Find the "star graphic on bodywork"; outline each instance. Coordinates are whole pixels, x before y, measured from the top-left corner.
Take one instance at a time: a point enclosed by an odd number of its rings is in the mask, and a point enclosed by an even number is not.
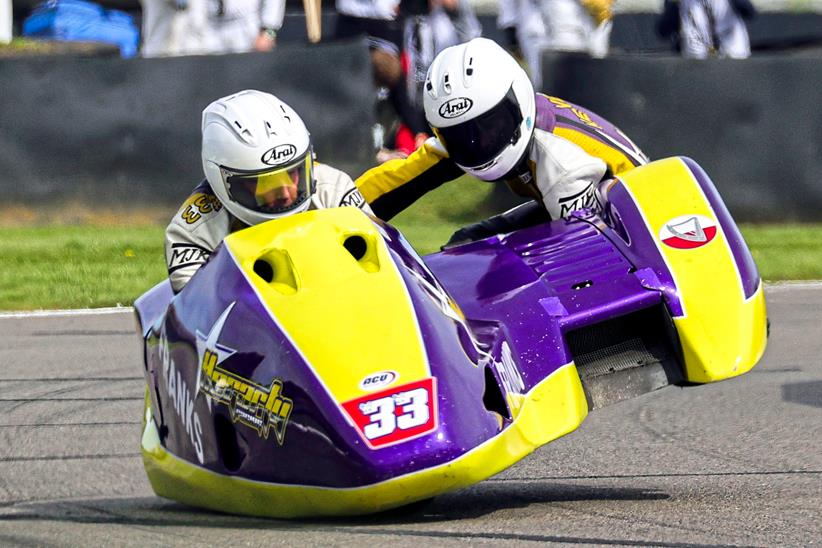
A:
[[[198,371],[196,392],[200,393],[201,382],[204,366],[204,360],[208,357],[215,356],[216,360],[213,365],[218,365],[236,353],[236,350],[217,343],[228,316],[236,303],[236,300],[226,308],[212,326],[208,334],[204,335],[201,331],[196,330],[196,346],[198,357]],[[209,407],[211,406],[211,398],[206,395],[206,397]]]

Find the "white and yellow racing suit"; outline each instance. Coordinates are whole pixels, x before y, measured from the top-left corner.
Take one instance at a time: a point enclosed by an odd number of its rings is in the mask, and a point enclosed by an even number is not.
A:
[[[518,176],[504,180],[516,194],[532,198],[541,204],[553,220],[564,217],[575,210],[591,206],[594,198],[594,185],[607,176],[615,175],[647,162],[648,158],[632,141],[610,122],[588,110],[563,100],[537,93],[536,98],[536,118],[534,135],[526,158],[527,166]],[[432,137],[421,147],[407,158],[392,160],[370,170],[356,180],[356,184],[378,217],[387,221],[429,191],[465,173],[449,158],[445,148],[436,137]]]
[[[228,234],[248,226],[230,214],[213,192],[209,183],[205,180],[197,186],[172,219],[166,230],[165,253],[169,277],[174,293],[179,292],[209,257],[214,250]],[[349,176],[343,172],[327,165],[315,163],[314,168],[316,190],[310,199],[309,210],[346,206],[358,207],[369,214],[373,214],[371,209]]]

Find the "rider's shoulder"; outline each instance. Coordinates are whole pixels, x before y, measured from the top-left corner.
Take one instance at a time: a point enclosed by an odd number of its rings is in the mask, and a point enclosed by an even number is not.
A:
[[[209,220],[219,216],[224,216],[227,214],[223,204],[215,194],[207,180],[204,180],[193,190],[178,210],[173,219],[172,223],[192,230]]]
[[[348,174],[341,170],[324,163],[316,162],[314,164],[314,174],[318,184],[339,184],[340,181],[349,181],[352,179]]]

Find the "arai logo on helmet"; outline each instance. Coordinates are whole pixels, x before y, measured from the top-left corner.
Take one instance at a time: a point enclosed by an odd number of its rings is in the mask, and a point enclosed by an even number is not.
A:
[[[439,115],[446,119],[455,118],[464,114],[473,106],[473,102],[470,98],[464,97],[460,97],[449,100],[439,107]]]
[[[400,376],[395,371],[383,371],[369,375],[362,380],[359,387],[363,390],[372,390],[390,385]]]
[[[261,160],[264,163],[268,165],[278,165],[287,162],[293,158],[297,151],[296,145],[291,144],[282,144],[267,151],[262,155]]]

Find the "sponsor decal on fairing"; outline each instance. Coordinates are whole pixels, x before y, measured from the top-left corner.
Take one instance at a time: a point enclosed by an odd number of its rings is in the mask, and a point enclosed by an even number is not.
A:
[[[342,404],[343,409],[353,422],[358,432],[370,449],[377,449],[418,438],[435,430],[438,424],[435,378],[430,377],[422,380],[391,388],[354,399]]]
[[[525,391],[525,383],[515,363],[512,352],[508,343],[504,341],[501,346],[500,360],[494,360],[493,364],[502,382],[506,393],[511,394],[523,394]]]
[[[282,394],[283,388],[282,380],[275,378],[268,387],[257,384],[219,366],[237,351],[218,343],[218,339],[227,318],[236,302],[231,302],[211,328],[207,336],[197,331],[197,346],[199,369],[198,373],[197,392],[202,393],[212,400],[228,407],[230,416],[233,422],[239,422],[255,430],[260,437],[267,439],[273,429],[278,445],[284,444],[285,432],[293,406],[293,401]]]
[[[659,239],[667,246],[678,249],[693,249],[701,247],[712,241],[717,234],[717,222],[705,216],[692,214],[676,217],[666,222],[660,230]]]
[[[171,406],[185,433],[189,438],[200,465],[204,463],[201,420],[194,406],[196,391],[192,394],[183,376],[171,356],[170,346],[164,325],[159,338],[158,356],[161,363],[162,377],[161,384],[167,395],[167,399]]]
[[[360,383],[360,389],[370,391],[385,387],[393,383],[399,378],[399,374],[394,371],[389,370],[376,373],[366,376]]]

